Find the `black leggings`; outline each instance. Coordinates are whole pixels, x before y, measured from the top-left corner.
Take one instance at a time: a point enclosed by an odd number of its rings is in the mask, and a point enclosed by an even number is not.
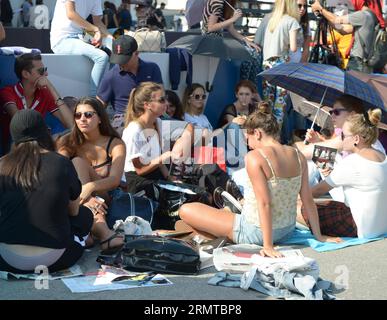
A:
[[[66,248],[66,249],[62,255],[55,263],[48,267],[49,272],[53,272],[65,269],[70,267],[74,265],[79,259],[82,256],[84,249],[78,242],[72,240]],[[87,207],[81,206],[79,209],[79,214],[76,216],[70,216],[71,231],[73,235],[80,237],[84,237],[89,234],[93,223],[93,214]],[[0,270],[15,273],[23,274],[30,273],[34,273],[34,270],[20,270],[11,266],[0,256]]]

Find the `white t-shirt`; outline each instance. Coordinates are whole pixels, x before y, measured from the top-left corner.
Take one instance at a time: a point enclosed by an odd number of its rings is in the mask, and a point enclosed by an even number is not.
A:
[[[344,202],[350,209],[357,227],[358,233],[358,237],[363,238],[375,237],[387,233],[387,158],[382,162],[377,162],[368,160],[356,154],[351,154],[340,161],[331,173],[325,180],[331,187],[343,187],[344,197]]]
[[[51,25],[50,40],[51,44],[51,48],[54,48],[62,39],[67,38],[74,38],[78,37],[78,35],[83,33],[82,28],[77,24],[68,19],[66,12],[65,3],[68,1],[74,2],[76,12],[85,20],[90,14],[96,16],[102,16],[102,0],[57,0]]]
[[[207,130],[213,131],[213,128],[208,119],[204,114],[196,115],[192,115],[188,113],[185,113],[184,116],[184,120],[188,122],[193,124],[195,127],[203,129],[209,129]]]
[[[284,15],[277,26],[272,33],[269,31],[269,24],[265,32],[263,54],[263,59],[266,60],[272,57],[283,57],[289,53],[290,41],[290,32],[297,29],[300,33],[300,26],[296,19],[288,15]]]
[[[139,157],[144,164],[148,164],[149,162],[163,153],[170,150],[172,143],[180,137],[188,122],[173,120],[163,120],[159,118],[156,121],[157,130],[149,129],[144,130],[138,122],[134,121],[130,122],[123,132],[122,138],[126,146],[126,156],[124,172],[135,171],[132,160]]]

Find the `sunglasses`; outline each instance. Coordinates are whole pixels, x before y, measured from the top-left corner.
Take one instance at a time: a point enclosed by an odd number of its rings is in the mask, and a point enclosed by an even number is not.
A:
[[[298,4],[298,8],[301,9],[303,6],[303,8],[307,8],[307,4]]]
[[[40,67],[42,68],[38,68],[37,71],[42,77],[45,73],[46,73],[48,68],[46,67]]]
[[[335,114],[333,115],[338,116],[340,115],[342,111],[347,111],[346,109],[342,108],[340,109],[333,109],[329,111],[329,114],[331,115]]]
[[[197,94],[193,95],[190,96],[192,97],[196,100],[205,100],[207,96],[206,94],[201,95]]]
[[[85,112],[77,112],[74,114],[74,118],[77,120],[81,119],[82,117],[82,115],[84,115],[86,119],[91,119],[93,116],[94,115],[98,113],[94,111],[87,111]]]
[[[156,99],[152,99],[151,101],[157,102],[162,104],[166,103],[167,100],[165,96],[161,96],[160,98]]]

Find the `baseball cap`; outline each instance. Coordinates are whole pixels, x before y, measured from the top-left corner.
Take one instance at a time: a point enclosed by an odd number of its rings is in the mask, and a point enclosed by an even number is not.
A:
[[[132,56],[132,55],[138,48],[137,41],[132,37],[128,35],[122,35],[117,38],[117,39],[113,41],[112,52],[111,56],[110,57],[110,62],[114,64],[120,64],[120,65],[124,64],[128,62]]]

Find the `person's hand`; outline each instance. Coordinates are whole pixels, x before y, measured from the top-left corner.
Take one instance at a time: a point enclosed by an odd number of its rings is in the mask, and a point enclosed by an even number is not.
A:
[[[276,258],[280,258],[285,256],[280,252],[276,250],[272,247],[267,247],[266,249],[264,246],[264,248],[260,250],[260,255],[264,257]]]
[[[108,207],[105,202],[102,202],[95,197],[90,197],[88,201],[84,202],[84,204],[83,205],[89,208],[92,212],[94,216],[97,214],[99,214],[106,215]]]
[[[100,31],[99,30],[95,32],[92,41],[91,39],[91,44],[96,47],[100,47],[102,44],[102,35]]]
[[[322,169],[319,169],[321,173],[324,177],[327,177],[332,171],[332,169],[328,167],[326,167]]]
[[[41,76],[35,81],[35,88],[42,88],[47,87],[51,84],[50,83],[48,79],[45,75]]]
[[[262,51],[261,50],[261,47],[257,44],[251,41],[245,40],[245,42],[248,47],[253,49],[257,51],[258,52]]]
[[[316,12],[321,12],[321,11],[323,8],[318,0],[315,0],[315,1],[311,6],[312,11],[314,12],[318,11]]]
[[[310,143],[314,143],[321,142],[322,140],[320,135],[319,134],[319,133],[312,129],[308,129],[305,136],[305,140],[309,142]]]
[[[82,191],[80,195],[80,204],[84,204],[87,200],[88,201],[92,194],[95,190],[94,189],[94,183],[90,182],[85,184],[82,186]]]
[[[342,238],[338,237],[334,237],[322,235],[319,236],[315,239],[321,242],[327,242],[336,243],[340,243],[344,241]]]
[[[242,116],[239,116],[235,117],[232,121],[232,123],[235,123],[241,126],[245,123],[246,119],[246,118]]]
[[[241,10],[240,9],[236,9],[238,10],[235,10],[233,15],[231,19],[232,19],[234,23],[236,21],[243,16],[243,14]]]
[[[164,164],[169,162],[169,161],[172,157],[172,153],[171,151],[167,151],[163,153],[160,157],[160,164]]]

